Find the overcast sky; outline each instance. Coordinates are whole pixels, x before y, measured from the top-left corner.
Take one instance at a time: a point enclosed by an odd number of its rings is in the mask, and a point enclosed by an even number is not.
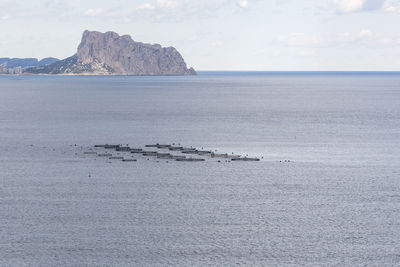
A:
[[[0,57],[51,57],[64,58],[74,54],[85,29],[101,31],[114,31],[120,34],[130,34],[134,40],[176,47],[181,53],[188,64],[199,70],[400,70],[400,0],[115,0],[38,0],[32,1],[0,0]]]

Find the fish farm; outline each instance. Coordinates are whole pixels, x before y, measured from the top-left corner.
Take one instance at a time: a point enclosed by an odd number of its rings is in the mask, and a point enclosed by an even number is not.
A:
[[[137,162],[139,158],[146,160],[156,159],[157,161],[162,160],[167,162],[171,161],[182,162],[203,162],[208,161],[223,162],[221,161],[230,162],[236,162],[240,161],[245,162],[253,161],[254,162],[259,161],[264,157],[249,157],[248,155],[244,156],[232,153],[231,154],[225,153],[217,153],[217,150],[206,150],[197,148],[192,146],[188,147],[172,144],[173,145],[165,144],[146,144],[143,148],[137,147],[129,147],[128,145],[112,144],[100,144],[95,146],[82,153],[89,156],[107,158],[110,160],[116,160],[124,162]]]

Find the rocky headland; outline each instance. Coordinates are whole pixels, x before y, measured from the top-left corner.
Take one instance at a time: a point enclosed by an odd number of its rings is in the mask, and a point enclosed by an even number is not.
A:
[[[48,65],[29,68],[25,69],[23,73],[32,74],[48,74],[81,75],[196,75],[196,71],[192,68],[188,68],[181,54],[173,47],[163,47],[158,44],[148,44],[134,41],[129,35],[125,35],[121,36],[114,32],[110,32],[102,33],[94,31],[85,31],[83,35],[76,54],[63,60],[58,61]]]

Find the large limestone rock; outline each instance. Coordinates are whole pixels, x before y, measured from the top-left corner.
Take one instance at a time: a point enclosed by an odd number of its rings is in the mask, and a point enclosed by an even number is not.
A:
[[[94,31],[85,31],[82,36],[82,40],[75,55],[51,65],[39,68],[28,69],[27,72],[34,73],[63,74],[83,74],[106,75],[195,75],[196,73],[193,68],[188,69],[184,60],[180,54],[175,48],[171,47],[164,48],[157,44],[151,45],[133,41],[129,35],[120,36],[114,32],[110,32],[102,33]]]

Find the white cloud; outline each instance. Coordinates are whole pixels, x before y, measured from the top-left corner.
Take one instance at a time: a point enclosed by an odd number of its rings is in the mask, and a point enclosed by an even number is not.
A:
[[[122,18],[122,22],[125,23],[129,23],[133,20],[129,19],[131,18],[126,17]]]
[[[5,15],[0,18],[2,20],[8,20],[9,18],[9,16],[7,15]]]
[[[278,37],[278,42],[285,45],[292,46],[315,46],[321,44],[323,40],[319,37],[314,35],[310,35],[303,33],[293,33],[286,35],[282,35]]]
[[[312,56],[315,55],[315,52],[311,50],[302,50],[299,52],[299,56],[306,57]]]
[[[387,2],[392,1],[399,1],[397,0],[332,0],[327,4],[323,4],[321,7],[332,12],[337,13],[348,13],[364,11],[371,11],[380,10],[384,9],[384,6]]]
[[[136,8],[138,10],[154,10],[155,8],[155,6],[149,3],[145,3]]]
[[[358,11],[358,10],[362,9],[364,2],[363,0],[333,0],[333,6],[336,12],[344,13]]]
[[[225,44],[221,41],[215,41],[211,43],[211,46],[214,47],[220,47],[224,45]]]
[[[373,34],[370,30],[366,29],[362,29],[358,34],[359,37],[362,38],[367,37],[371,37]]]
[[[104,12],[100,9],[89,9],[85,11],[85,15],[88,16],[94,17],[102,14]]]
[[[174,9],[178,7],[179,6],[179,2],[172,0],[157,0],[157,6],[161,8],[168,9]]]
[[[388,0],[384,2],[383,9],[389,12],[393,12],[400,13],[400,1],[398,0]]]
[[[243,8],[247,8],[248,6],[248,1],[246,0],[238,0],[236,1],[239,7]]]
[[[344,38],[345,36],[346,38],[351,36],[351,33],[349,32],[344,32],[343,34]]]

